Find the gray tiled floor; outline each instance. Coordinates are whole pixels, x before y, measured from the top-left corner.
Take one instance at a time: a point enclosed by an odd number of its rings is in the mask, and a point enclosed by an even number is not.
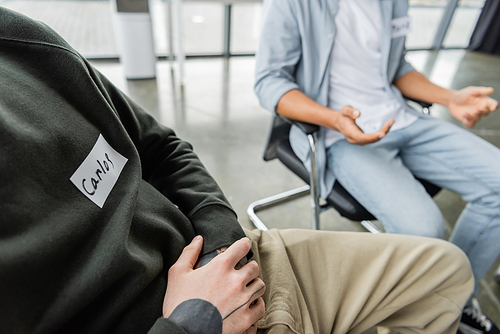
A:
[[[49,0],[45,1],[5,0],[0,0],[0,5],[20,12],[32,18],[43,22],[47,24],[62,36],[75,48],[86,56],[90,57],[116,55],[118,54],[112,21],[112,11],[110,2],[106,1],[67,1]]]

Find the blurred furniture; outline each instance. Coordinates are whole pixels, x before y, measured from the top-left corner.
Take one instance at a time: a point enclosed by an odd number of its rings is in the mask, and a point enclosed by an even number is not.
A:
[[[231,27],[231,16],[232,4],[241,3],[260,3],[264,0],[172,0],[173,6],[173,11],[177,19],[175,21],[175,38],[177,46],[176,60],[179,68],[179,81],[182,86],[184,82],[184,66],[185,56],[183,43],[182,12],[182,6],[184,1],[211,2],[218,2],[224,4],[223,49],[223,56],[227,58],[231,55],[230,51]],[[173,31],[172,26],[169,22],[169,37],[170,41],[173,41]],[[168,17],[169,21],[171,22],[172,16],[169,10]]]
[[[470,39],[469,49],[475,51],[498,55],[500,54],[500,20],[498,19],[500,15],[500,2],[496,0],[486,0],[486,1],[477,22],[476,26]]]
[[[116,0],[112,3],[114,7],[114,17],[117,42],[120,54],[120,61],[123,66],[126,79],[148,79],[156,77],[156,57],[154,47],[152,22],[149,10],[149,5],[147,0]]]

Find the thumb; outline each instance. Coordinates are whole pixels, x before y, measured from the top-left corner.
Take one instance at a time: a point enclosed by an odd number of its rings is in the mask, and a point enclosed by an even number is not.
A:
[[[358,118],[360,115],[360,111],[349,106],[342,108],[342,114],[351,118],[354,119]]]
[[[198,235],[193,239],[189,245],[184,248],[181,254],[176,263],[177,264],[185,268],[193,269],[197,261],[203,245],[203,237]]]

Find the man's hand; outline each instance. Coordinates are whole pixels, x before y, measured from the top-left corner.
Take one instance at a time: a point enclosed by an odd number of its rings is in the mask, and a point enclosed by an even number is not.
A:
[[[297,89],[292,89],[283,95],[276,106],[276,113],[290,119],[322,126],[341,132],[346,137],[347,141],[353,144],[363,145],[375,142],[379,140],[385,136],[393,124],[395,120],[390,120],[384,124],[380,130],[372,134],[365,134],[357,125],[355,121],[360,115],[360,111],[355,109],[350,106],[345,106],[339,111],[335,111],[316,102]]]
[[[336,130],[342,133],[346,137],[347,141],[353,144],[364,145],[379,141],[379,140],[385,136],[395,121],[392,119],[385,123],[380,130],[372,134],[365,134],[358,126],[355,121],[360,115],[360,111],[350,106],[346,105],[340,111],[335,113],[336,117]]]
[[[490,87],[468,87],[453,93],[448,108],[451,114],[465,125],[468,127],[474,127],[477,122],[484,116],[488,115],[492,111],[496,110],[498,106],[498,102],[488,96],[495,91]]]
[[[234,243],[224,252],[214,258],[206,265],[198,269],[193,269],[196,263],[202,248],[203,241],[200,235],[192,241],[183,251],[176,263],[169,269],[167,289],[163,307],[163,316],[168,318],[177,305],[186,300],[197,298],[205,300],[216,306],[223,318],[223,334],[230,334],[252,333],[253,326],[264,314],[265,308],[262,296],[265,291],[265,283],[258,277],[259,267],[255,261],[250,261],[240,269],[235,269],[236,264],[247,254],[251,247],[251,243],[248,238],[244,238]]]

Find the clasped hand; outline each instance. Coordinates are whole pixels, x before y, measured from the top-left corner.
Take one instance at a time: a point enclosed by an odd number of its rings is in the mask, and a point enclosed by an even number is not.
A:
[[[221,313],[223,320],[223,334],[256,333],[257,328],[254,324],[265,314],[265,308],[262,296],[265,291],[265,283],[258,277],[259,267],[255,261],[251,261],[239,269],[234,269],[238,262],[247,254],[251,247],[251,241],[247,238],[241,239],[233,244],[224,252],[217,256],[206,265],[198,269],[194,269],[203,245],[203,238],[199,235],[185,248],[176,263],[169,269],[167,289],[163,307],[163,316],[168,317],[177,306],[184,301],[197,298],[205,300],[213,304]]]
[[[360,111],[346,104],[339,112],[333,113],[336,117],[336,130],[342,133],[346,138],[349,143],[360,145],[366,145],[378,141],[387,134],[394,122],[392,119],[383,124],[382,128],[378,131],[371,134],[367,134],[363,132],[356,123],[355,120],[361,115]]]

